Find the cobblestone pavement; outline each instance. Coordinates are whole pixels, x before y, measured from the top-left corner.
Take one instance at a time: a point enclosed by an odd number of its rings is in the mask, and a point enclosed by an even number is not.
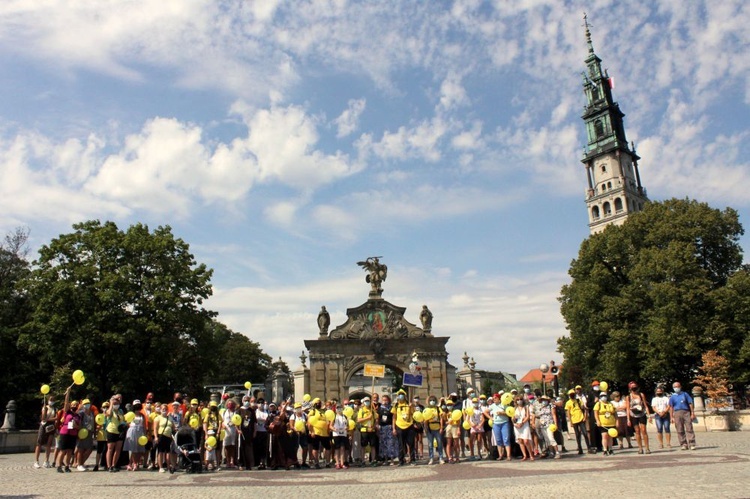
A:
[[[416,466],[288,471],[238,471],[232,470],[190,475],[178,472],[173,475],[145,471],[112,473],[87,471],[59,474],[53,469],[33,469],[33,454],[0,455],[0,497],[58,497],[83,493],[92,496],[158,497],[163,494],[178,495],[182,498],[219,496],[227,498],[261,494],[263,498],[330,497],[338,493],[365,493],[372,498],[386,497],[390,498],[430,496],[471,497],[578,497],[589,495],[592,490],[608,490],[602,495],[619,494],[623,497],[655,497],[677,497],[750,498],[750,432],[728,432],[724,433],[698,433],[698,447],[696,451],[659,450],[652,435],[652,455],[639,455],[633,450],[616,451],[615,456],[565,454],[562,460],[513,461],[509,462],[479,461],[450,465],[428,465],[423,461]]]

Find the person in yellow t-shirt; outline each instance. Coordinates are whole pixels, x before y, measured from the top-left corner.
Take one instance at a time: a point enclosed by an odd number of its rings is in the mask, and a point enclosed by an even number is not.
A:
[[[161,473],[167,472],[167,466],[173,472],[172,462],[173,458],[171,453],[172,439],[173,432],[175,431],[174,424],[169,417],[169,412],[167,404],[163,404],[160,409],[161,413],[154,420],[153,424],[154,440],[157,444],[157,464]]]
[[[330,462],[331,448],[331,438],[329,432],[329,425],[322,410],[322,402],[319,398],[315,398],[312,403],[312,407],[309,411],[307,421],[309,432],[308,440],[310,448],[310,459],[316,469],[320,469],[320,448],[324,449],[323,461],[326,465]],[[315,421],[314,425],[311,420]]]
[[[356,421],[360,428],[360,441],[361,449],[365,449],[369,444],[370,448],[369,457],[369,462],[371,466],[375,466],[377,462],[378,450],[378,439],[376,435],[376,415],[374,410],[372,409],[370,396],[362,399],[362,404],[357,414]]]
[[[599,397],[599,401],[595,404],[593,409],[596,420],[597,427],[599,428],[602,435],[602,443],[605,455],[613,455],[612,446],[612,439],[608,433],[610,429],[615,428],[616,424],[616,411],[613,404],[608,401],[608,397],[606,393],[601,393]]]
[[[399,448],[399,465],[404,465],[407,449],[407,447],[410,454],[410,464],[416,465],[416,451],[414,443],[414,436],[415,434],[413,416],[414,408],[407,400],[405,391],[402,389],[396,393],[396,402],[391,411],[394,416],[393,421],[393,435],[397,437]]]
[[[588,434],[586,430],[586,421],[585,404],[578,398],[575,390],[571,388],[568,392],[568,399],[565,404],[564,409],[566,413],[568,421],[570,421],[575,433],[578,450],[578,455],[583,454],[583,450],[581,444],[581,437],[584,441],[589,452],[591,448],[589,441]]]

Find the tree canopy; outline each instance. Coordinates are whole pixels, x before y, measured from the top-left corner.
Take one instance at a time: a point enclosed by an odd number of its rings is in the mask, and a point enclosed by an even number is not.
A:
[[[744,232],[735,209],[717,210],[697,201],[672,199],[648,204],[642,212],[634,214],[622,226],[611,226],[583,241],[578,256],[570,266],[571,283],[563,286],[559,300],[569,335],[558,339],[559,349],[564,355],[567,374],[577,383],[599,377],[624,382],[633,379],[651,383],[676,380],[686,383],[693,379],[703,352],[715,348],[730,361],[732,379],[750,382],[750,275],[743,265],[739,238]]]
[[[177,390],[199,395],[205,384],[265,379],[270,367],[270,357],[255,343],[242,334],[232,331],[215,319],[216,314],[202,306],[212,293],[211,280],[212,270],[196,262],[187,243],[173,235],[170,226],[159,227],[152,231],[141,223],[122,231],[113,222],[86,221],[73,226],[74,232],[61,235],[39,249],[39,258],[31,264],[0,247],[0,342],[14,336],[15,356],[33,363],[32,374],[16,365],[13,371],[23,379],[26,391],[38,394],[38,387],[49,380],[59,390],[71,381],[71,371],[82,369],[86,376],[85,392],[104,397],[114,392],[142,398],[149,390],[164,397]],[[25,313],[7,318],[5,303],[11,300],[24,300]],[[14,277],[7,283],[5,267],[12,269]],[[4,380],[8,366],[1,365],[0,371]]]

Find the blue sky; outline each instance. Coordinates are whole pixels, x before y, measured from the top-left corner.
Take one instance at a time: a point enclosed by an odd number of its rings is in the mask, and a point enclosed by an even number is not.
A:
[[[614,94],[625,114],[627,138],[636,142],[643,183],[652,199],[687,197],[738,210],[746,226],[749,209],[750,6],[745,2],[486,1],[423,2],[142,0],[88,2],[7,0],[0,4],[0,231],[28,225],[35,248],[85,219],[115,220],[122,228],[134,222],[169,226],[190,245],[197,259],[214,268],[214,295],[208,304],[228,326],[260,342],[265,351],[297,367],[304,340],[317,337],[315,319],[321,305],[328,306],[334,326],[344,321],[346,308],[362,304],[369,291],[356,261],[379,254],[390,268],[383,297],[407,309],[407,318],[416,323],[422,303],[432,308],[434,334],[449,337],[449,360],[456,366],[465,350],[481,368],[521,374],[556,355],[556,338],[566,333],[556,300],[581,241],[588,236],[584,189],[581,73],[587,53],[581,14],[588,11],[595,50],[615,80]]]

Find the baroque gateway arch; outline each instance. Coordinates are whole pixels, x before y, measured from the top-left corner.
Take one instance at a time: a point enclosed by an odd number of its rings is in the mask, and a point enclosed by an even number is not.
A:
[[[401,374],[415,372],[422,375],[422,387],[412,387],[411,392],[426,399],[428,394],[447,394],[456,388],[456,370],[447,361],[448,354],[446,348],[449,337],[435,337],[432,333],[432,315],[425,304],[419,315],[420,327],[408,321],[405,317],[406,308],[397,306],[382,298],[382,283],[387,278],[387,267],[379,261],[379,257],[372,257],[358,264],[367,272],[366,281],[371,285],[367,301],[356,307],[347,309],[347,321],[329,331],[330,317],[325,307],[321,309],[318,319],[318,338],[304,341],[309,355],[301,354],[302,365],[294,372],[295,384],[295,400],[302,400],[305,393],[325,399],[335,398],[339,400],[371,393],[372,389],[371,378],[362,376],[362,370],[366,363],[385,365],[391,375],[397,376],[400,384]],[[374,391],[387,394],[391,387],[391,379],[379,379]],[[418,356],[417,371],[412,363],[414,354]],[[309,367],[304,363],[309,357]]]

